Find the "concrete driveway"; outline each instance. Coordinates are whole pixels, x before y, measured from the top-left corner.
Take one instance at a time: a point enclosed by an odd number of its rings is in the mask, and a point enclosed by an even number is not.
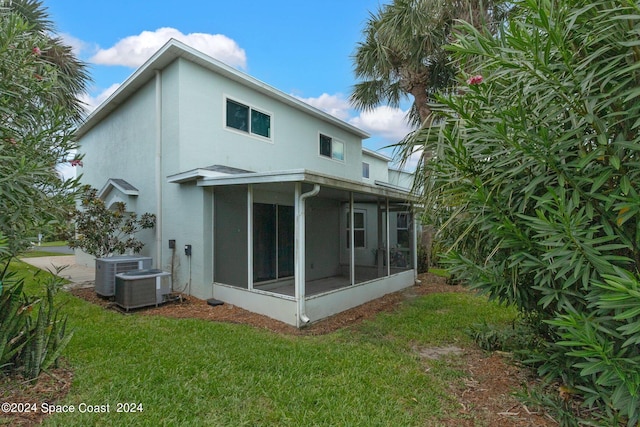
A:
[[[29,264],[46,271],[49,271],[55,274],[56,270],[56,267],[65,267],[57,275],[64,278],[75,284],[88,284],[88,282],[94,283],[95,279],[95,268],[78,265],[76,263],[75,255],[62,255],[60,256],[53,256],[26,258],[21,258],[22,261]]]

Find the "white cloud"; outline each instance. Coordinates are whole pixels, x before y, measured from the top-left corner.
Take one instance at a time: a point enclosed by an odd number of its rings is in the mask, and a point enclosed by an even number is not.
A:
[[[244,50],[233,40],[224,35],[200,33],[183,34],[177,29],[166,27],[151,31],[144,31],[138,35],[130,36],[120,40],[113,46],[107,49],[100,49],[89,61],[102,65],[120,65],[134,68],[140,66],[171,38],[178,40],[233,67],[246,69],[246,55]]]
[[[384,106],[377,107],[371,111],[363,112],[354,117],[354,112],[349,101],[340,93],[332,95],[324,93],[318,97],[305,98],[295,95],[294,96],[302,101],[327,113],[339,119],[347,122],[371,134],[372,138],[368,142],[379,148],[382,146],[388,146],[397,143],[413,130],[407,123],[407,112],[401,109]],[[392,153],[384,153],[390,155]]]
[[[350,119],[349,123],[357,127],[366,131],[374,136],[378,136],[392,143],[395,143],[401,140],[413,130],[407,122],[407,112],[400,109],[387,106],[381,106],[369,111],[362,112],[359,116]]]
[[[96,45],[91,44],[66,33],[62,33],[58,35],[62,40],[65,45],[71,47],[72,52],[75,56],[79,58],[83,56],[83,54],[87,52],[92,53],[98,49]]]
[[[333,116],[341,120],[348,120],[350,115],[349,111],[351,107],[349,101],[344,98],[342,94],[331,95],[324,93],[318,97],[304,98],[296,96],[300,100]]]

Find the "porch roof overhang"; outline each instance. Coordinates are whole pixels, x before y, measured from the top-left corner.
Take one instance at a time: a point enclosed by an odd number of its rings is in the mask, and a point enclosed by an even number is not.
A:
[[[171,175],[166,178],[169,183],[178,183],[180,184],[192,181],[197,181],[202,179],[219,177],[223,176],[243,174],[250,174],[253,172],[246,170],[220,165],[214,165],[207,167],[194,169],[187,171]]]
[[[168,177],[168,182],[181,183],[195,180],[198,186],[203,187],[232,186],[237,185],[291,183],[318,184],[322,187],[338,190],[357,193],[356,198],[365,201],[371,201],[381,198],[387,198],[395,202],[418,202],[416,195],[400,187],[377,181],[372,185],[356,181],[339,178],[304,169],[268,172],[250,173],[240,173],[212,176],[201,169],[190,173],[188,177],[184,174],[178,174]]]

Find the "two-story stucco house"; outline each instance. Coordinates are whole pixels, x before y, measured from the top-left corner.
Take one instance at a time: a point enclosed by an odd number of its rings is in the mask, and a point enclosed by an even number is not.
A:
[[[406,184],[406,174],[388,170],[389,158],[362,148],[366,133],[299,100],[174,40],[167,43],[86,119],[77,132],[84,164],[82,182],[97,188],[108,205],[123,200],[130,212],[153,212],[157,217],[156,229],[140,234],[145,244],[142,255],[153,257],[155,267],[172,272],[173,288],[203,299],[215,298],[299,327],[414,284],[416,273],[416,226],[412,216],[412,196]],[[89,257],[78,253],[78,260],[93,262]]]

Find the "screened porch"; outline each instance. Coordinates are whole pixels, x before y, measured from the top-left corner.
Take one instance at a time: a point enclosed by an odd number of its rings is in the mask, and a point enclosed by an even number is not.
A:
[[[416,226],[411,209],[411,201],[408,193],[346,181],[341,181],[301,171],[293,180],[291,176],[279,176],[280,181],[267,174],[247,174],[244,180],[235,177],[203,181],[213,187],[214,196],[213,277],[214,285],[296,302],[296,325],[305,317],[305,301],[376,282],[378,287],[383,286],[384,279],[402,273],[408,285],[413,284],[416,260],[415,245]]]

